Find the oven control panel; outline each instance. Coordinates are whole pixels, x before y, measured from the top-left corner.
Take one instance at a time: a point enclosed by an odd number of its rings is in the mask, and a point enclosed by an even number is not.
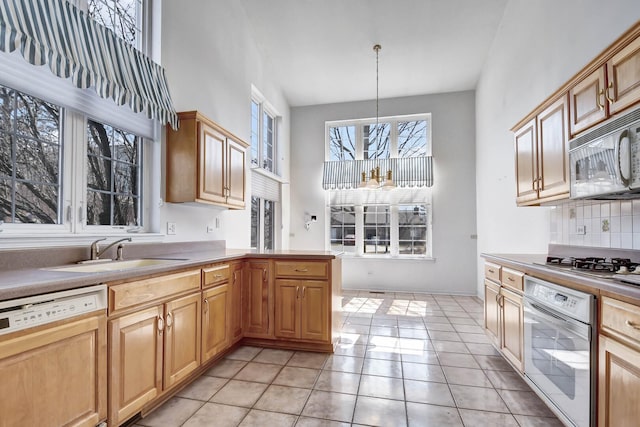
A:
[[[548,303],[554,305],[552,306],[561,307],[570,310],[576,307],[578,303],[578,299],[569,295],[564,294],[548,288],[541,286],[536,286],[533,290],[531,295],[540,300]]]
[[[589,323],[592,318],[594,297],[590,294],[538,279],[526,276],[525,279],[525,298],[529,299],[554,311],[556,311],[584,323]]]

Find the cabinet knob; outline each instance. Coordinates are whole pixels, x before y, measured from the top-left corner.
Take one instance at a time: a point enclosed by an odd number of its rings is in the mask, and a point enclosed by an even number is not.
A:
[[[626,320],[625,323],[628,326],[637,330],[640,330],[640,325],[637,324],[629,320]]]
[[[167,329],[170,329],[173,323],[173,316],[171,312],[170,311],[167,315],[166,323],[167,327]]]
[[[162,316],[158,316],[157,327],[160,335],[161,335],[163,330],[164,330],[164,320]]]
[[[493,274],[494,273],[496,272],[492,269],[488,269],[488,272]]]
[[[204,308],[205,313],[208,312],[209,308],[209,303],[207,298],[206,297],[203,301],[205,305],[205,310]]]

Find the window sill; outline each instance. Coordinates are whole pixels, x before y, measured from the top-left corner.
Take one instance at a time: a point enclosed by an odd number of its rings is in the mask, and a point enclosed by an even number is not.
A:
[[[287,182],[280,176],[276,174],[258,166],[252,166],[251,169],[252,172],[258,173],[266,177],[276,181],[283,184],[287,184]]]
[[[151,243],[164,241],[165,235],[157,233],[119,233],[115,234],[105,233],[79,234],[74,235],[66,234],[45,234],[41,233],[37,234],[27,234],[29,233],[18,234],[4,233],[0,232],[0,250],[5,249],[54,247],[67,246],[87,246],[99,238],[107,237],[109,239],[116,239],[124,237],[131,237],[135,243]]]
[[[365,259],[379,260],[384,259],[398,261],[408,261],[435,262],[437,258],[426,256],[421,256],[399,255],[393,256],[389,254],[366,254],[361,255],[353,253],[341,252],[335,252],[336,254],[340,254],[342,258],[360,259],[367,260]]]

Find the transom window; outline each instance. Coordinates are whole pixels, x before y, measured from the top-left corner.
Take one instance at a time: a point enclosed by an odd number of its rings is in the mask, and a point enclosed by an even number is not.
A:
[[[114,33],[135,47],[141,50],[143,45],[143,4],[142,0],[87,0],[88,4],[87,9],[87,13],[95,20],[102,25],[114,31]]]
[[[266,102],[252,99],[251,104],[251,162],[253,167],[258,167],[275,174],[279,175],[276,159],[277,149],[277,118],[276,114],[272,112]]]

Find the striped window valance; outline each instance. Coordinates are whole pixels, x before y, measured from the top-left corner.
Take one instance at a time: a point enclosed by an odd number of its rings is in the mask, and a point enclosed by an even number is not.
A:
[[[323,172],[323,189],[343,189],[358,188],[362,180],[362,172],[366,172],[368,178],[370,170],[379,167],[381,175],[385,175],[387,171],[391,170],[394,183],[399,187],[431,187],[433,183],[432,160],[431,156],[423,157],[395,158],[366,160],[325,161]]]
[[[99,96],[113,100],[118,105],[128,105],[135,113],[146,112],[147,117],[170,123],[172,127],[177,128],[178,119],[170,97],[164,69],[142,53],[65,0],[0,0],[0,51],[10,53],[18,49],[26,61],[34,65],[47,65],[56,76],[63,78],[70,78],[75,86],[82,89],[93,87]]]

